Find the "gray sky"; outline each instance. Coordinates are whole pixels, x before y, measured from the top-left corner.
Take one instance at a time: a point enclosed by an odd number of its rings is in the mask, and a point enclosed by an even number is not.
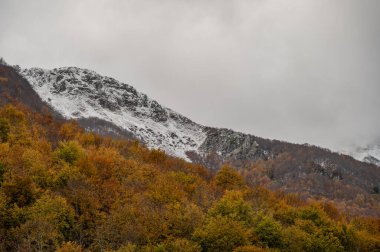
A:
[[[41,1],[0,0],[0,55],[11,64],[18,64],[23,67],[37,66],[47,68],[66,66],[77,66],[92,69],[130,84],[167,106],[202,124],[230,128],[260,136],[302,143],[306,142],[336,149],[352,144],[363,144],[380,140],[380,0],[251,0],[243,1],[221,0],[135,1],[91,0]]]

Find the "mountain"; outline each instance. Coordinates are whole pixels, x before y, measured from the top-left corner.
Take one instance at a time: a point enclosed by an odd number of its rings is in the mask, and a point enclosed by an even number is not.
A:
[[[253,136],[222,129],[216,129],[200,125],[172,110],[161,105],[156,101],[141,93],[131,86],[109,77],[102,76],[93,71],[74,67],[67,67],[49,70],[38,68],[20,69],[19,73],[30,83],[32,87],[44,102],[66,119],[75,119],[80,121],[101,120],[114,124],[107,130],[113,132],[116,127],[147,144],[151,148],[159,148],[171,155],[179,157],[189,161],[200,161],[211,153],[218,155],[220,159],[232,157],[236,159],[247,159],[252,160],[269,158],[269,152],[261,148]],[[94,131],[100,131],[93,127]]]
[[[189,160],[186,154],[187,151],[197,151],[207,136],[204,127],[173,111],[160,105],[157,101],[151,99],[146,95],[136,91],[132,86],[118,81],[112,78],[99,75],[93,71],[72,67],[48,70],[38,68],[22,69],[20,72],[23,77],[28,80],[32,87],[39,95],[43,101],[47,103],[64,117],[68,119],[86,119],[97,118],[112,123],[118,127],[130,133],[137,138],[143,141],[151,148],[159,148],[164,150],[169,154]]]
[[[74,119],[85,129],[99,134],[140,140],[151,148],[158,148],[173,156],[179,157],[188,161],[201,164],[211,169],[217,169],[224,163],[229,163],[242,170],[249,184],[254,185],[264,185],[270,188],[298,193],[305,196],[322,197],[349,204],[358,204],[356,199],[364,197],[364,201],[360,201],[359,208],[370,214],[378,212],[380,177],[380,167],[375,165],[358,161],[350,156],[332,152],[326,149],[306,144],[302,145],[267,139],[226,129],[214,128],[201,125],[153,100],[130,85],[118,81],[113,78],[100,75],[93,71],[74,67],[67,67],[48,70],[39,68],[22,69],[18,67],[0,66],[0,77],[3,81],[0,85],[0,96],[3,102],[18,101],[38,111],[46,111],[61,120]]]
[[[355,159],[372,164],[374,164],[378,166],[380,166],[380,144],[372,144],[365,147],[358,147],[353,151],[347,153],[355,158]]]

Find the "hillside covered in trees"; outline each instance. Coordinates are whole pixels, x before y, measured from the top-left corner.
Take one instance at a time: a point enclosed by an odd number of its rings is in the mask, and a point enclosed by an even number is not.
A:
[[[230,164],[239,170],[248,186],[252,187],[260,185],[273,190],[279,190],[289,193],[296,193],[304,200],[310,198],[316,198],[324,201],[331,200],[343,211],[349,216],[362,215],[380,217],[380,170],[379,166],[358,161],[350,156],[333,152],[329,150],[307,144],[302,145],[267,139],[227,129],[207,127],[197,124],[170,109],[165,109],[166,117],[159,112],[163,107],[145,95],[139,93],[131,86],[119,82],[112,78],[101,76],[92,71],[74,67],[49,70],[38,69],[22,70],[19,66],[0,65],[0,104],[20,103],[32,110],[45,115],[49,114],[56,120],[62,122],[71,118],[79,125],[87,131],[97,133],[103,136],[111,136],[118,139],[138,140],[149,148],[158,148],[171,155],[181,149],[193,163],[202,164],[205,168],[217,171],[224,164]],[[116,99],[130,117],[122,117],[129,123],[137,120],[139,127],[148,127],[149,137],[140,138],[131,131],[126,130],[103,117],[82,117],[78,114],[74,117],[67,117],[59,113],[59,108],[64,105],[71,108],[75,101],[82,101],[85,97],[90,103],[78,109],[87,111],[94,108],[91,104],[97,103],[97,112],[102,113],[116,113],[120,116],[120,110],[114,112],[106,101]],[[197,151],[187,138],[181,140],[178,136],[179,132],[192,132],[198,136],[205,134],[206,138]],[[150,145],[163,139],[170,142],[170,151],[162,145]],[[50,97],[35,91],[44,86],[52,92]],[[112,93],[123,93],[120,97],[113,97]],[[161,129],[166,132],[155,138]],[[172,128],[174,120],[179,128]],[[141,109],[150,113],[140,114]],[[175,141],[181,145],[172,145]],[[56,106],[51,105],[53,101]],[[157,126],[152,127],[152,123]]]
[[[57,122],[50,116],[31,111],[20,105],[5,105],[0,108],[0,251],[222,251],[380,251],[380,219],[373,217],[361,217],[339,211],[331,201],[306,199],[293,194],[288,194],[278,191],[271,191],[263,187],[265,178],[259,171],[266,166],[259,163],[249,169],[237,170],[225,164],[218,172],[211,171],[200,165],[170,157],[158,150],[149,150],[135,141],[106,138],[83,130],[74,122]]]

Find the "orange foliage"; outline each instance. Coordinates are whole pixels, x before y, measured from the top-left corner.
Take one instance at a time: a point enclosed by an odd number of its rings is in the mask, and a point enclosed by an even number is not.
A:
[[[349,218],[337,209],[332,202],[315,201],[307,202],[297,195],[271,191],[264,187],[271,175],[270,163],[259,162],[245,170],[238,171],[230,166],[224,166],[215,174],[201,165],[189,163],[177,158],[170,157],[160,150],[150,150],[135,141],[113,139],[86,132],[74,122],[59,123],[50,116],[32,112],[23,107],[5,106],[0,109],[0,118],[5,126],[0,145],[0,251],[36,250],[55,251],[180,251],[222,251],[224,247],[229,251],[276,251],[280,250],[311,251],[315,248],[328,251],[376,251],[380,245],[380,220],[376,218]],[[291,160],[285,155],[280,159],[286,164]]]

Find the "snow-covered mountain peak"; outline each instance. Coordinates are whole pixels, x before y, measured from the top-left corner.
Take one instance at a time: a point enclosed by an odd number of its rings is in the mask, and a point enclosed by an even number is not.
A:
[[[362,161],[380,166],[380,145],[378,144],[373,144],[365,147],[359,147],[350,153],[349,154],[359,161]]]
[[[132,133],[143,141],[151,148],[160,148],[164,150],[168,153],[189,160],[185,152],[192,151],[196,151],[204,141],[206,137],[204,127],[175,112],[172,110],[162,106],[156,101],[137,91],[132,86],[118,81],[113,78],[102,76],[93,71],[74,67],[64,67],[50,70],[38,68],[22,69],[20,73],[32,86],[34,90],[38,93],[42,100],[46,102],[55,110],[67,119],[96,118],[101,119],[112,123],[121,128]]]

